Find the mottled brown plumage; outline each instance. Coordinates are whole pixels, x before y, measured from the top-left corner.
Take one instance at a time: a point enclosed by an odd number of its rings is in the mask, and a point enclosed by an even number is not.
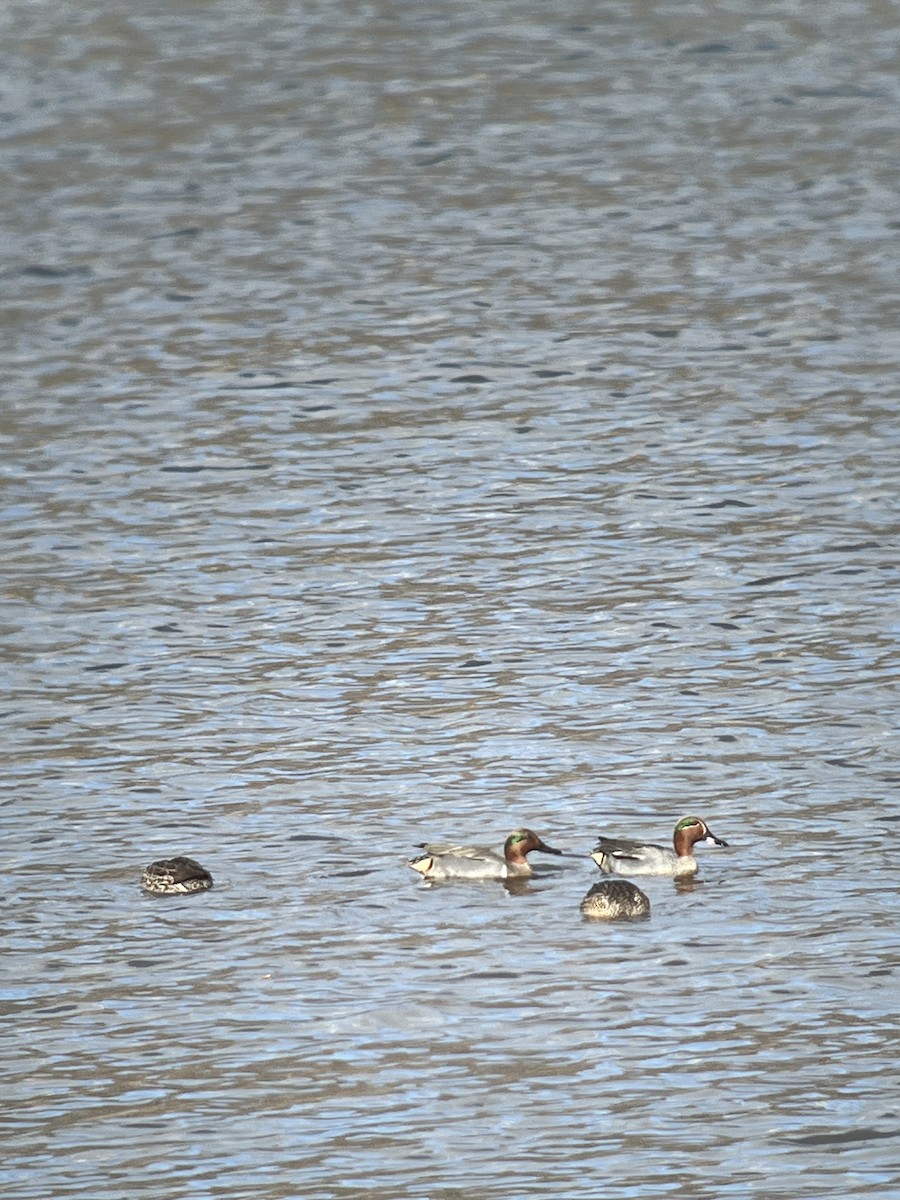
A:
[[[638,888],[626,880],[611,880],[597,883],[590,889],[581,902],[581,912],[587,917],[605,919],[630,918],[650,915],[650,903],[648,897]]]
[[[183,856],[176,856],[169,859],[159,860],[149,865],[141,876],[141,885],[146,891],[161,895],[182,895],[207,890],[213,886],[213,881],[209,872],[193,859]]]

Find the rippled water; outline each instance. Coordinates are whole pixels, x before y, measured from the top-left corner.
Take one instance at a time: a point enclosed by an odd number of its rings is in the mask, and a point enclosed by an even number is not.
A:
[[[120,11],[89,1],[4,9],[0,112],[5,173],[2,458],[4,676],[3,1143],[3,1200],[428,1198],[893,1197],[898,1186],[896,793],[898,374],[896,7],[873,0],[815,5],[511,3],[133,3]],[[651,920],[614,926],[583,921],[578,902],[598,876],[587,855],[600,829],[667,842],[676,818],[696,810],[730,846],[704,851],[696,884],[647,879]],[[525,822],[567,852],[523,884],[420,885],[404,861],[425,837],[493,842]],[[168,852],[196,855],[216,876],[213,892],[177,901],[141,895],[141,868]]]

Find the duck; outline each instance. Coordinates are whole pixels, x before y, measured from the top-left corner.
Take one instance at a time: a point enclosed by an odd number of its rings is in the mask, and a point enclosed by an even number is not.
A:
[[[213,885],[212,875],[194,859],[184,856],[174,857],[153,862],[144,871],[141,878],[141,885],[144,890],[158,895],[182,895],[210,889]]]
[[[635,885],[625,880],[612,880],[596,883],[581,900],[580,910],[586,917],[605,919],[632,918],[650,916],[650,903],[647,895]]]
[[[702,844],[726,847],[728,843],[714,835],[703,820],[692,815],[681,819],[674,828],[674,851],[662,846],[631,840],[611,838],[600,836],[597,845],[590,856],[603,873],[610,874],[639,875],[659,875],[677,877],[693,876],[698,870],[699,865],[692,852],[695,844]]]
[[[425,843],[420,846],[424,853],[408,861],[408,865],[428,880],[441,880],[455,878],[486,880],[530,876],[533,870],[526,856],[533,850],[559,855],[563,852],[546,844],[536,833],[529,829],[519,829],[509,834],[504,844],[502,854],[486,847]]]

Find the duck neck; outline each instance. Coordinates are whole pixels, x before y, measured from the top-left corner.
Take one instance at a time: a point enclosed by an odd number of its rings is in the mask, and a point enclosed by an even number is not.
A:
[[[676,829],[674,836],[674,846],[675,852],[678,857],[691,857],[694,845],[698,838],[698,834],[695,827],[688,827],[681,829]]]
[[[514,842],[509,838],[504,846],[504,856],[507,863],[510,867],[518,873],[530,870],[526,855],[527,853],[525,844],[522,840]]]

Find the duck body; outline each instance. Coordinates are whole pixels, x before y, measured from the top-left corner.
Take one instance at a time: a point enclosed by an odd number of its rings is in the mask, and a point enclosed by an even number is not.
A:
[[[210,889],[214,884],[209,872],[193,859],[185,856],[176,856],[171,858],[151,863],[142,874],[141,885],[144,890],[159,895],[182,895]]]
[[[650,903],[648,897],[635,885],[625,880],[610,880],[597,883],[590,889],[581,902],[580,908],[585,917],[604,919],[635,918],[650,915]]]
[[[454,845],[442,843],[426,843],[421,846],[423,853],[407,863],[427,880],[461,879],[482,880],[499,880],[532,875],[532,869],[526,857],[533,850],[554,854],[562,854],[560,850],[549,846],[530,829],[516,830],[508,836],[501,854],[488,847]]]
[[[677,877],[693,876],[698,871],[699,865],[692,852],[696,844],[727,846],[728,843],[712,834],[705,822],[696,817],[685,817],[676,824],[673,839],[674,849],[633,840],[601,837],[591,856],[601,871],[607,874],[672,876]]]

